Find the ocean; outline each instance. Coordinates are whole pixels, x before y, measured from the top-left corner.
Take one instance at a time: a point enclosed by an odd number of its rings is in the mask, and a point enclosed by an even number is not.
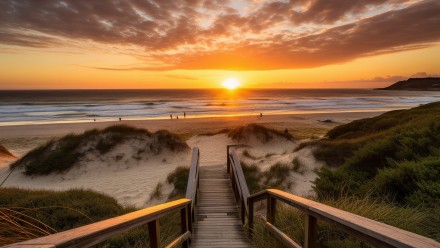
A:
[[[32,124],[106,121],[113,121],[121,118],[125,120],[158,119],[168,119],[170,115],[182,117],[185,111],[187,118],[194,118],[219,116],[255,115],[262,114],[325,113],[375,111],[386,111],[413,107],[440,100],[440,92],[408,91],[382,91],[366,89],[255,89],[240,89],[233,91],[218,89],[204,89],[202,90],[50,90],[16,91],[0,91],[0,126]]]

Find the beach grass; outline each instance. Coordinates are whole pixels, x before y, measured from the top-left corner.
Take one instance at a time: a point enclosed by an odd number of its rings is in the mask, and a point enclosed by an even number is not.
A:
[[[0,188],[0,245],[5,245],[35,238],[82,226],[128,213],[136,210],[135,208],[118,204],[116,200],[109,196],[89,190],[50,191],[46,190],[29,190],[13,188]],[[148,230],[146,226],[142,226],[106,241],[96,247],[148,247],[149,242],[148,234]],[[179,235],[180,227],[180,220],[179,213],[175,212],[158,219],[161,224],[161,242],[166,243],[170,242]]]
[[[379,200],[371,196],[357,197],[348,195],[338,198],[329,197],[318,200],[325,204],[384,223],[425,236],[431,237],[437,240],[440,239],[438,227],[436,221],[431,212],[422,209],[410,207],[402,207],[383,200]],[[305,215],[299,210],[279,202],[277,209],[275,226],[281,230],[298,243],[303,244],[304,240],[304,235]],[[324,222],[318,222],[317,242],[320,247],[374,247],[371,245],[361,241],[349,235],[335,226]],[[255,221],[253,244],[254,247],[282,247],[279,241],[274,238],[264,227],[264,222],[260,221]]]
[[[255,137],[263,143],[267,143],[275,138],[280,138],[291,141],[294,140],[293,136],[287,132],[283,132],[270,128],[268,128],[258,124],[249,124],[245,126],[238,127],[230,131],[228,135],[232,140],[239,142],[244,142],[248,141],[251,137]]]
[[[171,199],[176,199],[184,196],[186,192],[187,185],[189,173],[189,167],[185,166],[177,166],[174,171],[167,175],[167,181],[168,183],[173,185],[173,190],[170,194],[168,198]]]

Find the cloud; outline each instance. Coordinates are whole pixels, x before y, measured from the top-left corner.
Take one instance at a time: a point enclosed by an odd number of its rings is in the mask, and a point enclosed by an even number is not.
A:
[[[375,86],[378,87],[384,86],[411,78],[424,77],[440,77],[440,75],[435,74],[431,74],[424,72],[418,72],[409,76],[395,75],[377,76],[373,78],[367,79],[359,79],[339,81],[309,82],[277,82],[261,84],[257,85],[257,87],[283,87],[287,88],[296,87],[316,87],[317,84],[320,88],[323,85],[331,85],[331,87],[354,88],[359,87],[363,88]]]
[[[64,45],[68,46],[75,42],[79,44],[91,42],[108,46],[128,46],[127,54],[133,55],[133,46],[139,48],[136,56],[145,60],[145,66],[108,68],[96,67],[105,70],[166,70],[181,69],[194,70],[205,69],[262,70],[302,68],[309,68],[348,61],[361,57],[431,46],[440,40],[440,34],[437,30],[440,25],[440,2],[433,0],[422,1],[418,4],[412,4],[402,0],[367,0],[363,1],[343,0],[316,0],[242,1],[253,6],[249,12],[234,6],[231,1],[209,0],[133,0],[122,1],[112,0],[105,1],[71,0],[58,1],[54,0],[37,1],[31,0],[2,0],[0,4],[0,44],[40,48],[51,48]],[[154,61],[165,66],[157,66],[148,62]]]

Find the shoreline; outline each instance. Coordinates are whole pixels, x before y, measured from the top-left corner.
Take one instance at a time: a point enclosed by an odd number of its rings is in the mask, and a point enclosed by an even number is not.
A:
[[[376,110],[372,111],[346,111],[329,113],[329,112],[304,113],[268,114],[264,115],[261,119],[257,114],[253,115],[231,115],[213,116],[191,117],[170,120],[169,118],[139,119],[124,119],[121,121],[96,121],[60,122],[36,123],[31,124],[9,125],[0,125],[0,137],[4,138],[7,137],[16,136],[18,131],[20,136],[31,134],[40,135],[42,131],[46,134],[51,134],[70,133],[93,128],[104,128],[109,126],[122,124],[127,125],[132,125],[137,127],[152,128],[152,131],[158,130],[157,125],[174,123],[172,124],[176,126],[165,125],[171,129],[163,128],[159,129],[166,129],[170,131],[184,127],[188,124],[203,123],[214,121],[220,121],[221,123],[246,122],[256,122],[258,123],[286,121],[288,119],[297,120],[307,120],[311,118],[324,118],[329,119],[334,118],[343,119],[364,118],[379,115],[390,110]],[[335,120],[334,123],[342,123]],[[35,132],[31,132],[30,129],[34,129]],[[218,122],[214,125],[218,126]]]
[[[93,123],[97,123],[118,122],[118,117],[111,118],[109,117],[104,117],[100,119],[94,118],[83,120],[70,120],[38,121],[34,121],[4,122],[0,122],[0,127],[7,127],[30,126],[38,125],[61,124],[72,124]],[[305,115],[328,114],[358,113],[373,113],[380,112],[382,113],[394,110],[406,109],[404,108],[394,108],[384,109],[379,109],[354,110],[340,110],[332,112],[328,110],[322,111],[305,111],[283,112],[278,113],[274,112],[265,113],[264,116],[272,116],[295,115]],[[211,115],[199,115],[182,117],[178,120],[189,119],[196,119],[219,118],[244,117],[250,117],[259,115],[258,110],[254,113],[231,114]],[[165,117],[124,117],[122,114],[121,117],[124,121],[149,121],[166,120],[170,120],[169,116]],[[177,120],[175,115],[173,115],[173,120]]]
[[[8,149],[15,157],[20,157],[32,149],[47,142],[48,141],[69,134],[78,134],[91,129],[103,129],[110,126],[117,125],[127,125],[139,128],[143,128],[153,132],[164,129],[177,134],[186,140],[194,136],[204,134],[211,134],[224,129],[230,129],[252,123],[259,124],[282,131],[286,129],[294,135],[298,139],[304,139],[318,136],[322,136],[330,129],[338,125],[358,119],[376,116],[384,112],[355,112],[333,113],[295,114],[271,115],[264,115],[262,119],[256,115],[250,116],[218,117],[176,119],[156,120],[128,120],[105,122],[69,123],[60,123],[32,125],[8,126],[0,126],[0,143]],[[332,122],[320,122],[320,120],[332,120]]]

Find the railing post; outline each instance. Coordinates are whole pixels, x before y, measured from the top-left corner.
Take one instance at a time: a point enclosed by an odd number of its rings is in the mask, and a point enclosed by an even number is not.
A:
[[[245,206],[245,202],[244,204],[245,199],[241,199],[241,215],[242,223],[244,226],[246,217],[245,214],[246,213]]]
[[[317,223],[317,219],[314,217],[308,214],[306,218],[305,229],[305,238],[304,247],[307,248],[311,248],[316,247],[316,243]]]
[[[188,231],[188,227],[190,219],[188,219],[188,216],[190,212],[187,204],[187,206],[183,208],[180,210],[181,220],[181,234],[183,234],[187,232]],[[183,242],[182,245],[183,248],[188,248],[189,244],[187,239],[186,241]]]
[[[276,198],[272,197],[269,195],[268,194],[267,201],[267,221],[273,225],[275,225],[275,221],[276,207]]]
[[[254,201],[252,199],[248,198],[248,205],[249,209],[248,218],[248,228],[249,236],[252,237],[253,231],[254,213]]]
[[[193,224],[192,226],[193,213],[191,209],[191,205],[188,205],[187,208],[187,215],[188,225],[188,229],[192,234],[193,232]]]
[[[226,155],[227,159],[227,173],[230,174],[230,160],[229,151],[230,145],[227,145],[227,157]]]
[[[160,231],[159,220],[157,219],[148,223],[148,230],[150,243],[150,247],[153,248],[159,248],[160,246]]]

